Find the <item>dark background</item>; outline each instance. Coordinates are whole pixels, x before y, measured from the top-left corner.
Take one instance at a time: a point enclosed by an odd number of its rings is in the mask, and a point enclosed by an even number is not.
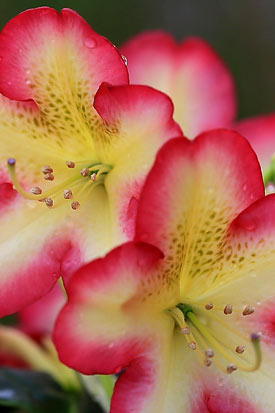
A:
[[[88,21],[95,30],[107,37],[118,46],[129,37],[145,29],[162,28],[172,33],[179,39],[187,35],[198,35],[209,41],[226,62],[233,73],[236,83],[239,102],[239,117],[250,116],[275,110],[275,0],[125,0],[50,0],[46,1],[34,0],[0,0],[0,22],[1,28],[11,18],[19,12],[28,8],[46,5],[57,8],[68,7],[75,9]]]

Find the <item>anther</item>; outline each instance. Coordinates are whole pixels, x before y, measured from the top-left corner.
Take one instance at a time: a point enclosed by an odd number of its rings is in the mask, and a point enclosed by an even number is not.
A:
[[[244,351],[245,350],[245,346],[243,345],[239,345],[241,346],[237,346],[235,350],[238,354],[242,354]]]
[[[207,367],[211,366],[212,362],[213,361],[209,359],[205,359],[204,362],[205,366]]]
[[[92,173],[90,178],[91,178],[92,181],[96,181],[96,177],[97,177],[96,173]]]
[[[48,207],[52,207],[53,205],[53,200],[51,198],[47,198],[45,199],[45,203]]]
[[[192,341],[188,343],[189,348],[193,350],[196,350],[197,347],[195,341]]]
[[[53,172],[53,168],[52,168],[48,165],[46,165],[42,167],[42,173],[46,175],[47,174],[49,174]]]
[[[66,161],[66,164],[68,168],[74,168],[75,167],[75,163],[71,161]]]
[[[35,195],[38,195],[42,193],[42,189],[38,187],[35,187],[31,188],[30,192]]]
[[[212,349],[209,349],[205,350],[205,355],[207,358],[211,358],[214,357],[214,351]]]
[[[244,317],[245,316],[252,314],[253,312],[254,314],[254,307],[250,306],[246,306],[243,311],[242,313]]]
[[[184,335],[189,335],[190,333],[190,328],[189,327],[185,327],[181,329],[181,333],[186,334]]]
[[[234,364],[229,364],[226,368],[227,373],[230,374],[238,369],[237,368]]]
[[[51,173],[47,173],[46,175],[45,173],[44,179],[46,180],[53,181],[54,179],[54,175]]]
[[[224,314],[227,315],[232,314],[233,309],[231,304],[227,304],[224,308]]]
[[[80,203],[77,201],[73,201],[71,204],[71,208],[74,210],[76,210],[80,207]]]
[[[88,176],[90,171],[89,170],[88,168],[83,168],[80,172],[80,173],[83,177],[87,177]]]
[[[72,191],[70,189],[66,189],[65,191],[64,189],[64,199],[71,199],[72,197]]]
[[[208,303],[205,305],[205,309],[207,310],[209,310],[213,309],[213,303]]]

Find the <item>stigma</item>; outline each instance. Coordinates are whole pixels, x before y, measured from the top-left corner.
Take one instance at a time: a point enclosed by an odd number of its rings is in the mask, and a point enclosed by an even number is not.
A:
[[[223,320],[223,316],[226,319],[233,311],[233,305],[227,304],[222,308],[215,310],[221,313],[217,315],[213,312],[215,307],[211,302],[211,306],[207,305],[198,307],[180,302],[177,306],[167,310],[167,313],[173,317],[176,327],[184,337],[187,343],[187,347],[191,350],[195,352],[199,360],[204,366],[209,367],[214,364],[226,374],[231,374],[237,370],[251,372],[255,371],[260,367],[262,355],[260,345],[261,334],[253,332],[250,336],[243,339],[245,342],[249,340],[250,345],[246,345],[242,342],[236,345],[233,340],[242,336],[235,327]],[[246,306],[242,312],[242,316],[248,316],[254,312],[254,308],[250,306]],[[248,351],[249,346],[255,355]],[[224,334],[227,329],[229,334]],[[232,343],[227,338],[232,338]]]
[[[55,174],[53,169],[49,164],[42,167],[41,173],[44,180],[48,181],[52,187],[44,191],[41,187],[37,186],[31,188],[29,192],[24,189],[19,182],[16,172],[16,160],[10,157],[7,161],[7,166],[13,186],[22,197],[29,200],[44,202],[45,205],[49,208],[53,208],[58,206],[67,200],[71,200],[70,204],[70,208],[75,211],[79,209],[81,202],[86,199],[93,189],[100,185],[103,185],[107,174],[108,174],[113,167],[94,161],[82,162],[64,161],[64,175],[69,177],[56,185],[50,183],[58,178]]]

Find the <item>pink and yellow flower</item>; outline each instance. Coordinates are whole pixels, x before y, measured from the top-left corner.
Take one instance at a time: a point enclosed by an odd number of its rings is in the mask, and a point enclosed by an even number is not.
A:
[[[62,274],[66,280],[79,265],[99,255],[132,236],[137,199],[144,179],[152,164],[157,150],[170,138],[182,135],[179,127],[172,119],[173,105],[167,96],[149,87],[128,85],[128,72],[122,57],[111,43],[93,31],[83,19],[72,10],[64,9],[59,13],[47,6],[21,13],[6,25],[0,35],[0,128],[1,132],[0,147],[1,241],[0,316],[14,312],[45,294]],[[8,161],[9,176],[6,166]]]
[[[121,52],[127,57],[131,83],[150,85],[168,94],[172,99],[175,106],[175,118],[188,138],[192,139],[199,133],[216,127],[232,127],[248,139],[259,158],[263,171],[267,168],[275,151],[275,118],[274,114],[245,119],[239,122],[235,122],[236,110],[236,93],[233,79],[228,69],[220,58],[215,52],[204,40],[194,37],[184,39],[180,44],[176,43],[172,36],[162,31],[149,31],[137,35],[124,44],[121,48]]]
[[[111,405],[111,413],[183,413],[211,412],[216,413],[270,413],[274,408],[274,312],[275,226],[275,195],[264,196],[264,188],[259,165],[255,154],[246,140],[233,131],[216,130],[202,134],[192,142],[183,138],[171,140],[162,147],[142,191],[137,215],[136,240],[122,245],[109,253],[105,258],[96,260],[79,269],[67,285],[68,302],[61,312],[57,321],[54,338],[61,360],[68,365],[86,374],[108,374],[122,372],[116,384]],[[260,330],[262,334],[262,352],[260,348]]]

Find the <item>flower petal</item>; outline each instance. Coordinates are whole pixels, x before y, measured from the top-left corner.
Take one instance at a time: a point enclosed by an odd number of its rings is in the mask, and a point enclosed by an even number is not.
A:
[[[258,157],[261,164],[263,170],[269,165],[272,156],[275,152],[275,114],[270,114],[252,118],[244,119],[234,125],[234,128],[247,139],[255,151]]]
[[[207,286],[220,281],[219,275],[222,271],[224,257],[223,244],[229,224],[242,210],[264,195],[263,185],[260,168],[256,157],[247,141],[235,132],[223,130],[215,130],[200,135],[193,143],[183,139],[175,139],[167,143],[159,152],[155,163],[147,179],[141,195],[137,216],[136,239],[145,241],[157,246],[164,252],[168,266],[166,276],[170,279],[181,279],[181,292],[187,294],[185,290],[188,284],[188,294],[197,296],[207,289]]]
[[[216,127],[225,127],[230,125],[235,116],[236,109],[235,96],[235,90],[232,78],[226,66],[210,46],[201,39],[192,37],[184,40],[181,44],[177,44],[169,34],[161,31],[149,31],[136,36],[128,41],[121,49],[122,54],[128,58],[128,67],[131,82],[153,86],[168,94],[173,100],[175,107],[175,118],[182,128],[187,137],[194,138],[196,134],[205,130]]]
[[[62,307],[65,303],[65,296],[59,284],[57,283],[50,292],[37,301],[21,310],[18,314],[19,324],[20,330],[36,339],[46,336],[50,336],[53,329],[54,323],[58,313]]]
[[[152,322],[151,317],[156,318],[156,315],[148,316],[148,305],[143,304],[144,311],[139,315],[137,303],[144,297],[144,291],[149,285],[148,279],[162,256],[161,252],[153,246],[141,243],[128,243],[110,252],[105,258],[96,260],[79,269],[71,279],[67,287],[68,301],[58,317],[54,334],[54,340],[61,359],[65,364],[86,374],[98,373],[109,374],[115,373],[128,366],[129,362],[144,349],[144,351],[152,345],[152,337],[154,330],[150,331]],[[169,325],[174,323],[165,315],[159,315],[159,320],[164,319],[164,324]],[[136,329],[137,321],[138,316],[139,327]]]
[[[93,97],[102,80],[117,84],[128,83],[128,73],[121,56],[113,45],[104,38],[93,31],[85,21],[74,11],[64,8],[60,13],[48,7],[43,7],[25,11],[14,18],[5,26],[0,35],[0,54],[1,58],[0,77],[0,92],[11,99],[20,100],[34,100],[41,110],[41,122],[50,134],[54,135],[58,145],[69,145],[76,140],[75,136],[91,148],[91,132],[97,117],[92,106]]]
[[[138,201],[141,188],[145,177],[154,161],[155,154],[162,145],[172,137],[183,136],[180,128],[173,119],[173,105],[170,99],[164,94],[146,86],[118,86],[112,87],[103,83],[95,97],[94,106],[107,125],[115,131],[109,141],[98,142],[97,150],[101,149],[104,162],[113,164],[113,169],[108,175],[105,181],[106,188],[111,206],[111,220],[118,219],[114,217],[120,216],[116,230],[119,234],[123,232],[124,239],[130,238],[133,234],[133,226],[135,215],[135,205]]]
[[[57,226],[57,222],[61,222],[60,211],[56,210],[49,211],[42,203],[32,205],[16,196],[14,200],[2,212],[0,220],[1,231],[0,238],[1,245],[0,256],[1,263],[0,284],[0,317],[17,311],[39,298],[50,290],[60,275],[60,267],[63,257],[70,249],[72,245],[68,230]]]

